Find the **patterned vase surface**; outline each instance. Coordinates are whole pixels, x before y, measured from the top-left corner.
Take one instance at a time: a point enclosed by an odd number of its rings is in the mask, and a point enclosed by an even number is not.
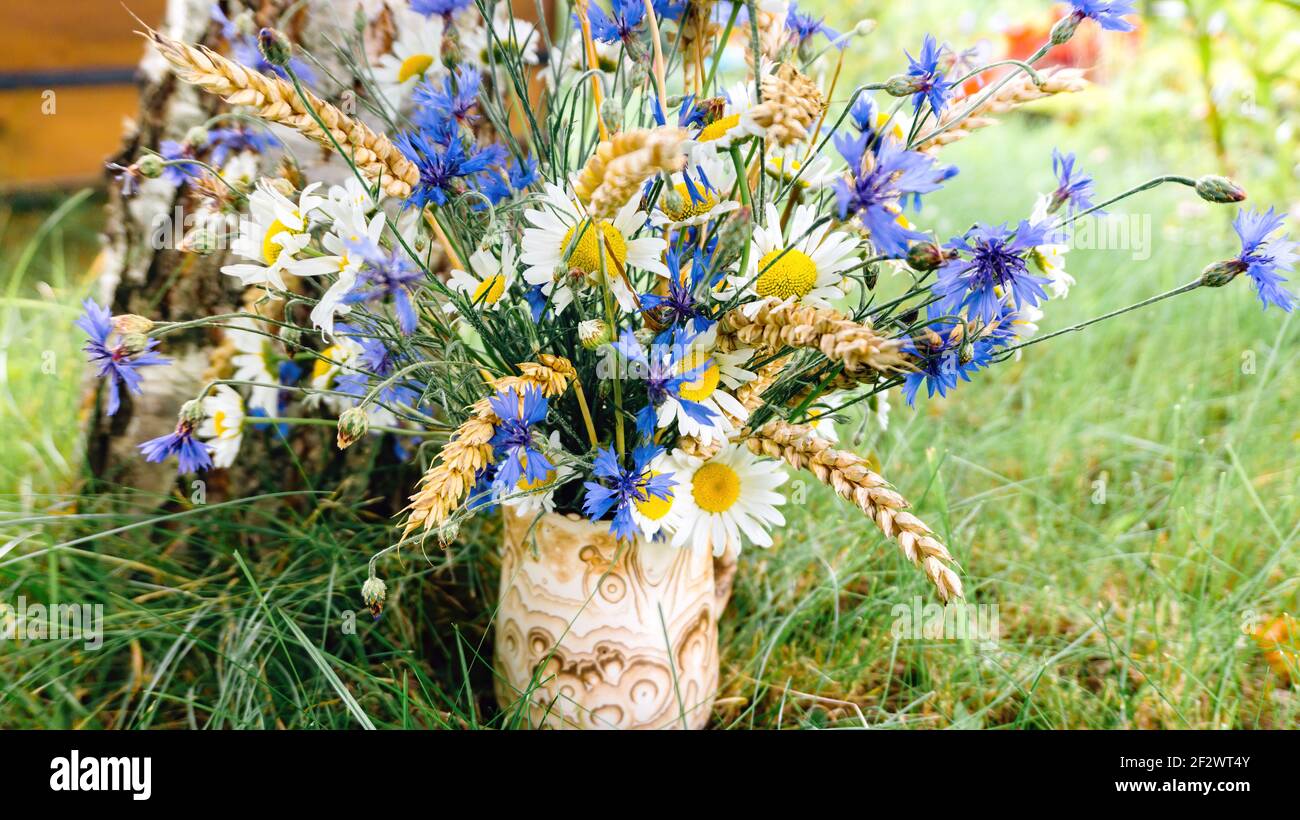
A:
[[[596,524],[574,515],[547,513],[540,518],[506,509],[499,608],[495,620],[496,695],[503,708],[512,708],[526,695],[531,726],[554,728],[702,728],[708,721],[718,683],[719,668],[717,620],[729,596],[730,566],[722,563],[716,576],[713,557],[659,543],[645,542],[619,547],[604,522]]]

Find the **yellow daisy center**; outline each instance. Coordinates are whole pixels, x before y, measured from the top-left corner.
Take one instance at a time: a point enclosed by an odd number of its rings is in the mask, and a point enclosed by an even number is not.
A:
[[[505,278],[503,274],[495,274],[480,282],[474,290],[470,300],[477,305],[490,306],[496,304],[503,296],[505,289]]]
[[[669,489],[669,495],[666,500],[650,494],[646,501],[633,500],[638,512],[647,519],[654,520],[660,520],[670,511],[673,501],[672,491]],[[649,479],[660,474],[656,471],[651,471]]]
[[[326,377],[335,366],[331,361],[337,360],[341,352],[337,345],[331,345],[323,350],[320,357],[314,361],[311,377],[313,381],[318,383]]]
[[[526,474],[519,479],[517,483],[517,488],[524,492],[539,490],[552,484],[557,480],[557,471],[551,468],[544,477],[530,481],[526,478]],[[520,459],[521,466],[526,472],[528,458],[526,454],[521,454]]]
[[[814,287],[817,277],[816,265],[808,255],[796,249],[774,249],[762,257],[757,266],[761,272],[755,283],[756,292],[762,297],[776,297],[782,299],[806,296]]]
[[[696,139],[700,142],[705,142],[717,140],[723,137],[733,128],[739,125],[740,121],[740,114],[733,114],[721,118],[706,126],[700,133]]]
[[[402,83],[411,77],[422,76],[431,66],[434,60],[433,56],[428,54],[414,54],[402,61],[399,68],[397,78],[398,83]]]
[[[696,188],[703,198],[702,202],[693,200],[685,183],[680,183],[675,186],[675,191],[679,195],[681,204],[679,207],[671,208],[661,198],[661,207],[665,214],[672,220],[678,222],[706,214],[711,211],[717,203],[717,198],[711,191]]]
[[[568,268],[580,270],[588,274],[599,274],[601,269],[597,234],[592,229],[592,221],[581,223],[582,231],[576,242],[572,240],[577,226],[570,227],[559,246],[562,258],[566,249],[573,247],[568,259]],[[612,275],[626,268],[627,252],[627,243],[621,233],[610,222],[602,220],[598,224],[603,235],[605,247],[605,268]]]
[[[718,462],[709,462],[700,467],[696,472],[692,481],[692,495],[696,503],[702,510],[712,513],[720,513],[728,510],[734,505],[740,495],[740,479],[737,473],[728,465]]]
[[[720,369],[716,361],[711,361],[707,367],[702,370],[696,380],[682,385],[679,390],[679,395],[688,401],[699,402],[708,398],[719,385],[720,377]],[[682,362],[680,366],[680,372],[685,373],[695,370],[709,360],[709,355],[701,351],[692,351]]]
[[[283,251],[283,247],[273,240],[282,233],[287,232],[291,234],[296,233],[277,218],[271,224],[264,235],[262,246],[262,255],[266,265],[274,265]]]
[[[223,437],[226,430],[229,429],[225,423],[227,415],[224,411],[217,410],[213,415],[213,427],[215,436],[219,438]]]

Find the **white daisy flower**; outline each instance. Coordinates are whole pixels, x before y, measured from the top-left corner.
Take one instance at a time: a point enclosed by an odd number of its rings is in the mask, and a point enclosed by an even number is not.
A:
[[[332,344],[322,349],[313,363],[307,383],[310,390],[302,400],[304,407],[310,408],[322,405],[337,413],[352,403],[344,397],[324,392],[334,389],[336,379],[343,367],[361,350],[357,344],[346,337],[340,337]]]
[[[675,202],[669,203],[666,190],[660,194],[655,211],[651,218],[654,226],[678,228],[702,224],[739,208],[739,203],[734,200],[722,198],[730,194],[735,182],[735,171],[731,165],[720,160],[715,153],[705,152],[689,165],[685,172],[678,172],[671,176],[677,198]],[[693,198],[684,174],[689,174],[697,196]],[[706,178],[714,189],[707,189],[701,181]]]
[[[777,509],[786,499],[774,490],[789,478],[774,460],[757,458],[743,444],[730,444],[707,462],[677,449],[672,456],[677,467],[673,474],[677,483],[672,511],[674,534],[671,542],[674,547],[689,547],[697,552],[711,551],[714,556],[741,552],[742,538],[757,546],[769,548],[772,544],[769,527],[784,525],[785,519]]]
[[[220,170],[221,177],[232,186],[240,191],[247,192],[255,188],[258,175],[258,158],[256,154],[250,151],[241,151],[230,158]]]
[[[808,409],[806,413],[807,420],[804,424],[816,437],[831,443],[838,443],[839,435],[834,417],[834,413],[839,409],[840,402],[832,399],[819,402]]]
[[[348,219],[352,214],[359,214],[364,217],[373,213],[379,205],[370,191],[356,176],[349,176],[343,185],[333,185],[328,189],[326,202],[320,208],[335,222]],[[380,189],[380,196],[384,195]]]
[[[397,35],[392,44],[391,53],[381,56],[374,68],[375,78],[382,93],[394,108],[400,108],[415,85],[427,77],[437,77],[446,72],[441,60],[444,25],[441,16],[435,15],[428,17],[401,8],[396,16]]]
[[[509,4],[498,3],[491,26],[484,25],[481,15],[475,15],[477,23],[467,26],[458,26],[463,54],[466,60],[477,65],[486,72],[496,68],[499,73],[503,72],[509,53],[513,53],[524,65],[539,66],[546,51],[546,42],[534,23],[509,15]]]
[[[555,508],[554,494],[557,489],[566,484],[576,476],[577,472],[568,462],[560,441],[559,431],[551,431],[546,448],[549,460],[556,466],[543,478],[530,483],[525,476],[521,475],[516,486],[517,493],[502,499],[502,504],[518,510],[527,515],[536,515],[543,512],[553,512]],[[558,457],[549,457],[556,453]]]
[[[250,387],[249,408],[262,410],[267,416],[277,416],[279,389],[275,370],[273,347],[273,339],[267,335],[268,326],[249,313],[248,316],[232,319],[225,331],[237,351],[230,361],[234,369],[233,379],[237,381],[257,382],[256,386]]]
[[[1063,299],[1067,297],[1070,289],[1077,281],[1065,271],[1065,256],[1069,249],[1069,245],[1052,243],[1034,247],[1030,257],[1046,278],[1050,280],[1047,288],[1052,298]],[[1030,224],[1037,225],[1053,217],[1048,213],[1051,197],[1047,195],[1040,195],[1030,218]]]
[[[756,374],[743,368],[752,356],[753,350],[745,347],[727,353],[715,349],[716,329],[716,324],[694,339],[681,357],[678,373],[687,373],[704,367],[695,379],[680,386],[675,394],[670,393],[658,410],[657,425],[664,428],[676,420],[680,434],[694,437],[706,444],[714,440],[725,441],[738,431],[737,424],[748,419],[748,410],[728,391],[756,378]],[[681,400],[701,405],[714,415],[710,423],[701,423],[688,413]]]
[[[214,467],[227,468],[231,466],[238,454],[243,435],[244,405],[241,395],[229,386],[223,384],[217,386],[214,393],[204,397],[201,404],[205,415],[196,432],[199,437],[210,447]]]
[[[842,295],[842,273],[859,262],[859,240],[849,234],[829,231],[829,222],[810,231],[817,218],[817,209],[810,205],[800,205],[795,211],[788,225],[789,242],[783,234],[777,208],[769,202],[766,209],[766,225],[755,227],[748,271],[731,277],[733,287],[744,288],[744,293],[758,298],[743,307],[748,316],[756,313],[765,299],[793,302],[824,308],[832,307],[828,302]]]
[[[630,312],[637,308],[627,281],[629,269],[636,268],[668,277],[668,270],[661,257],[667,246],[664,238],[649,236],[633,238],[646,221],[646,214],[638,209],[639,196],[631,198],[612,221],[598,220],[598,226],[585,214],[584,209],[555,184],[545,186],[544,208],[526,210],[524,216],[533,227],[524,230],[520,260],[527,266],[522,276],[531,285],[541,285],[558,315],[573,301],[576,286],[586,282],[599,283],[601,274],[598,233],[603,236],[605,247],[605,270],[610,276],[611,290],[623,309]]]
[[[702,129],[694,138],[698,143],[705,144],[718,150],[728,149],[735,142],[754,136],[762,136],[765,130],[753,120],[752,112],[757,104],[754,98],[755,86],[752,81],[736,83],[726,89],[725,94],[726,102],[721,116]]]
[[[457,269],[452,269],[448,283],[451,288],[466,295],[476,308],[483,310],[495,309],[506,303],[506,297],[514,281],[518,267],[518,251],[512,239],[506,235],[502,242],[499,258],[487,249],[480,249],[470,256],[468,262],[469,272]],[[445,313],[457,313],[455,303],[448,302],[442,306]]]
[[[358,273],[365,260],[349,251],[349,245],[365,241],[377,246],[385,226],[385,215],[377,212],[367,223],[363,210],[350,207],[338,209],[339,218],[334,221],[331,231],[323,236],[321,244],[328,254],[290,263],[289,271],[299,276],[310,276],[332,273],[337,278],[321,297],[310,313],[311,322],[329,339],[333,336],[336,315],[349,313],[351,306],[344,303],[344,298],[355,288]]]
[[[312,240],[308,230],[310,214],[324,203],[324,199],[314,194],[320,183],[312,183],[303,189],[296,203],[278,191],[266,180],[262,180],[249,198],[249,219],[241,221],[240,229],[231,250],[239,256],[256,262],[222,266],[221,272],[239,278],[243,285],[269,285],[279,290],[287,290],[283,275],[297,256]]]
[[[800,190],[818,190],[829,187],[839,175],[832,171],[832,163],[829,157],[819,156],[805,164],[796,155],[803,152],[798,149],[787,153],[773,152],[767,156],[765,170],[769,177],[787,185],[792,183]]]

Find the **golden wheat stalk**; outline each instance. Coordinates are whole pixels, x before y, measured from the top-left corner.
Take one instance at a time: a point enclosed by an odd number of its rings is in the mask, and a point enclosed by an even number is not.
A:
[[[652,129],[639,129],[622,132],[601,143],[579,173],[575,185],[575,192],[581,202],[588,206],[593,219],[611,219],[635,195],[646,180],[661,172],[674,173],[685,165],[684,145],[689,134],[684,130],[673,126]]]
[[[259,73],[203,47],[186,44],[149,28],[144,34],[172,66],[180,78],[219,96],[231,104],[250,108],[261,119],[291,128],[329,149],[334,149],[336,143],[347,153],[359,172],[371,182],[378,182],[389,196],[406,199],[419,181],[419,171],[388,138],[305,90],[305,101],[292,84],[284,79]],[[313,112],[326,127],[321,127]]]
[[[460,506],[475,483],[477,474],[494,460],[490,441],[500,420],[492,409],[486,397],[473,404],[469,418],[460,425],[440,452],[438,461],[422,476],[418,490],[410,499],[407,518],[403,525],[403,537],[421,526],[427,531],[446,522]],[[540,354],[537,362],[527,362],[519,365],[522,375],[501,377],[490,382],[495,391],[514,390],[521,392],[528,388],[536,388],[549,398],[562,395],[577,373],[568,359],[548,354]]]
[[[721,320],[720,333],[734,336],[740,343],[775,352],[786,346],[819,350],[828,359],[843,366],[843,372],[856,382],[878,374],[912,369],[905,355],[900,352],[900,340],[883,337],[869,325],[856,322],[834,310],[769,301],[750,317],[739,309],[730,312]]]
[[[965,138],[975,131],[995,125],[999,122],[991,115],[1006,113],[1031,102],[1064,93],[1074,93],[1084,90],[1088,84],[1081,69],[1044,69],[1039,74],[1043,81],[1041,86],[1037,85],[1029,75],[1023,74],[1006,84],[958,124],[921,144],[917,150],[932,154],[942,147]],[[965,109],[962,104],[954,104],[948,110],[939,127],[946,126]]]
[[[923,571],[945,603],[963,596],[962,581],[953,568],[955,560],[929,527],[908,510],[909,502],[880,476],[867,468],[865,459],[852,453],[837,450],[828,442],[815,436],[809,428],[777,420],[769,423],[745,441],[753,452],[781,459],[796,469],[806,469],[842,497],[858,506],[886,536],[896,541],[906,557]]]

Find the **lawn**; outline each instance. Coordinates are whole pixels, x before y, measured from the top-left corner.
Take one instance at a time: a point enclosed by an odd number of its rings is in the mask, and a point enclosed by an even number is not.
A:
[[[996,637],[964,640],[895,634],[900,612],[936,602],[925,580],[876,529],[814,481],[805,482],[771,551],[746,550],[722,630],[722,687],[712,724],[718,728],[872,727],[889,728],[1150,728],[1295,727],[1300,703],[1272,674],[1247,630],[1278,613],[1300,610],[1300,441],[1294,411],[1300,398],[1300,322],[1277,311],[1265,313],[1242,280],[1220,290],[1203,289],[1033,347],[943,399],[904,408],[895,394],[887,433],[852,415],[839,426],[843,441],[856,439],[950,546],[962,566],[969,602],[996,618]],[[359,609],[366,558],[392,538],[390,522],[368,510],[352,482],[316,483],[305,476],[288,495],[195,506],[179,493],[164,500],[122,488],[87,498],[74,496],[81,475],[77,428],[83,408],[75,304],[87,292],[98,206],[93,199],[63,209],[15,208],[2,224],[4,291],[0,380],[0,601],[29,598],[105,605],[104,647],[94,651],[61,641],[13,643],[0,649],[0,727],[499,727],[511,723],[491,698],[490,625],[499,523],[488,519],[465,529],[450,551],[410,552],[386,567],[391,606],[377,622]],[[1214,171],[1192,138],[1125,151],[1106,133],[1021,116],[1000,126],[994,139],[968,140],[944,152],[962,171],[919,217],[946,238],[979,219],[1019,220],[1049,183],[1052,146],[1077,151],[1105,197],[1161,173]],[[1135,227],[1125,248],[1071,251],[1068,268],[1079,282],[1067,300],[1047,304],[1043,335],[1193,280],[1207,263],[1232,255],[1230,210],[1200,203],[1188,189],[1160,188],[1114,208]]]

